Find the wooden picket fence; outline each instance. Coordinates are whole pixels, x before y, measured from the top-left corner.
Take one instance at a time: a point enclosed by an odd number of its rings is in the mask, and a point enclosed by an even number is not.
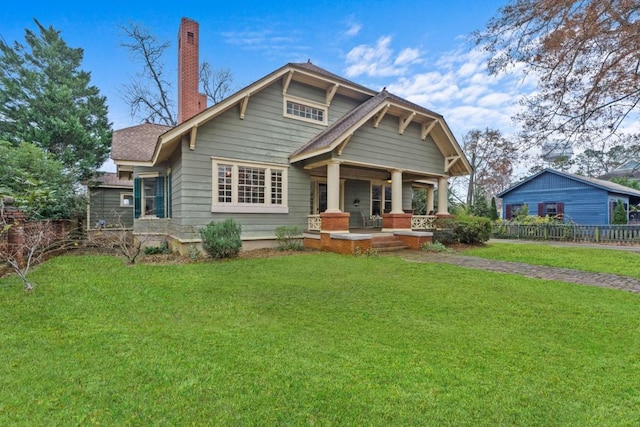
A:
[[[589,225],[567,224],[523,224],[507,222],[493,224],[492,238],[501,239],[553,240],[562,241],[604,243],[635,243],[640,244],[640,224],[628,225]]]

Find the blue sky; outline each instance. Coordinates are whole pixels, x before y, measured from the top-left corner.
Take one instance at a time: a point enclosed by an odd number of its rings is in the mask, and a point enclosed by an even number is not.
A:
[[[35,29],[34,18],[61,31],[61,36],[71,46],[85,49],[83,69],[92,73],[92,81],[107,98],[114,130],[138,123],[121,99],[122,87],[139,68],[119,45],[123,39],[119,27],[133,21],[150,28],[158,38],[173,43],[165,59],[169,80],[175,82],[177,65],[176,38],[181,17],[188,17],[200,22],[200,59],[209,61],[215,68],[225,67],[233,70],[235,90],[241,88],[289,62],[310,61],[365,86],[378,90],[385,87],[392,92],[444,115],[458,141],[471,129],[490,127],[512,132],[510,117],[517,107],[513,104],[520,94],[532,89],[513,75],[492,77],[486,74],[484,54],[472,48],[465,39],[472,31],[482,28],[507,0],[375,1],[299,1],[295,2],[241,1],[139,2],[103,1],[81,2],[48,0],[25,3],[13,2],[4,5],[0,34],[6,42],[24,41],[24,28]]]

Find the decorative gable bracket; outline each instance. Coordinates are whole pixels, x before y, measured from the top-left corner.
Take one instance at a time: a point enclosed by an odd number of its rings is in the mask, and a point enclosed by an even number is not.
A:
[[[461,157],[459,156],[449,156],[445,158],[444,172],[448,172],[451,168]]]
[[[428,123],[423,123],[422,125],[421,138],[422,140],[426,140],[427,137],[434,127],[438,122],[438,121],[439,120],[435,119]]]
[[[338,156],[341,156],[345,148],[349,142],[353,135],[354,134],[349,134],[338,147],[337,152]]]
[[[240,102],[239,106],[240,108],[240,119],[244,121],[246,111],[248,104],[250,96],[250,92],[245,95]]]
[[[402,117],[399,118],[399,134],[403,136],[404,132],[413,119],[416,115],[417,113],[414,111],[409,114],[409,115]]]
[[[284,76],[283,83],[283,95],[286,95],[289,86],[293,77],[294,72],[295,71],[291,70]]]
[[[338,84],[334,84],[326,89],[326,105],[329,106],[339,87],[339,85]]]
[[[377,128],[389,109],[391,105],[390,104],[386,104],[382,109],[381,111],[377,113],[374,119],[373,128]]]

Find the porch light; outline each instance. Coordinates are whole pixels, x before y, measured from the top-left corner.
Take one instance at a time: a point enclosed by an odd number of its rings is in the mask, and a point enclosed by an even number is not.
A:
[[[389,184],[393,183],[392,182],[392,178],[391,173],[389,173],[387,178],[386,181]]]

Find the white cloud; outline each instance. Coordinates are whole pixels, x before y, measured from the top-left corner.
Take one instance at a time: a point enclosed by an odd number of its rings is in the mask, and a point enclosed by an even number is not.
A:
[[[348,27],[346,31],[342,34],[347,37],[351,37],[359,34],[360,30],[362,29],[362,25],[358,23],[352,22],[350,22]]]
[[[347,67],[345,73],[347,77],[352,77],[362,75],[366,75],[372,77],[379,77],[400,76],[407,73],[409,65],[421,62],[420,51],[414,48],[404,48],[394,59],[394,52],[390,45],[392,40],[392,36],[384,36],[379,38],[374,46],[364,44],[356,46],[347,53],[346,58]]]
[[[420,57],[421,53],[418,49],[410,48],[404,48],[397,57],[394,62],[395,65],[399,65],[417,63],[422,61]]]
[[[483,97],[478,100],[477,105],[484,107],[498,107],[509,104],[513,100],[512,95],[506,93],[494,92]]]

